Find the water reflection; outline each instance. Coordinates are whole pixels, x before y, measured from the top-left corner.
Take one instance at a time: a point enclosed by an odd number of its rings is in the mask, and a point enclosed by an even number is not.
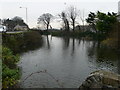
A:
[[[81,39],[78,39],[78,45],[80,45],[81,41]]]
[[[43,36],[43,40],[44,44],[39,48],[33,52],[31,53],[29,52],[25,53],[21,56],[21,60],[19,66],[22,67],[22,71],[21,81],[25,79],[24,78],[32,73],[42,70],[46,70],[63,84],[65,88],[75,88],[80,86],[80,85],[89,74],[90,73],[93,71],[100,69],[110,70],[116,72],[118,72],[117,68],[118,64],[118,59],[116,54],[113,50],[107,49],[101,46],[98,42],[94,41],[88,41],[80,39],[71,38],[67,37],[59,37]],[[54,87],[58,87],[53,79],[46,74],[36,74],[32,76],[24,82],[22,87],[29,88],[27,87],[39,88],[41,83],[42,84],[46,86],[44,87],[49,87],[53,88]]]
[[[48,49],[50,49],[50,45],[48,35],[46,35],[47,39],[47,43]]]
[[[93,42],[90,47],[88,47],[87,53],[88,51],[88,56],[92,58],[92,57],[96,57],[96,60],[101,61],[107,60],[114,61],[117,59],[117,55],[116,51],[108,48],[102,47],[100,47],[100,43],[96,42]]]
[[[73,56],[75,52],[75,39],[73,37],[72,42],[72,51],[71,55]]]
[[[63,45],[64,43],[63,47],[65,48],[62,49],[67,49],[69,46],[70,38],[68,37],[63,37]]]
[[[97,68],[98,66],[102,68],[102,69],[106,69],[109,68],[109,70],[113,71],[117,73],[118,73],[117,68],[118,68],[117,65],[118,61],[117,63],[118,59],[118,56],[115,50],[113,50],[109,48],[102,47],[99,42],[95,42],[91,43],[91,46],[87,47],[87,54],[90,59],[88,60],[91,62],[95,65],[95,63]]]
[[[62,37],[63,39],[63,51],[68,50],[68,48],[70,53],[71,51],[71,54],[69,55],[74,56],[76,46],[75,39],[75,38],[66,37]],[[65,52],[68,53],[68,52],[69,51]],[[79,43],[80,45],[80,42]]]

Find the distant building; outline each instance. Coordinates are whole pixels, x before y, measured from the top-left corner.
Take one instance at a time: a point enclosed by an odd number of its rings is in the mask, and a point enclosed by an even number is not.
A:
[[[24,30],[28,30],[28,27],[26,25],[22,26],[20,25],[16,25],[14,28],[14,30],[18,30],[19,31]]]

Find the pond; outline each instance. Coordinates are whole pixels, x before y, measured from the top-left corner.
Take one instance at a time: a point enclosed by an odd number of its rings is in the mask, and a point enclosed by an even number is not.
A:
[[[119,68],[118,65],[119,62],[118,57],[115,51],[108,49],[105,48],[99,45],[99,43],[95,41],[90,41],[81,39],[77,39],[65,37],[53,37],[49,35],[48,37],[46,36],[42,36],[43,40],[43,42],[42,46],[35,50],[29,51],[21,54],[21,59],[18,65],[21,69],[20,87],[23,88],[69,88],[78,88],[89,74],[94,71],[97,70],[102,70],[100,69],[112,71],[116,73],[119,73],[118,68]]]

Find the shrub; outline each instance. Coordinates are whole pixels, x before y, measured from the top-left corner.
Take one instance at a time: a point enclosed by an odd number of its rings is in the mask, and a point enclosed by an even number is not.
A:
[[[11,35],[7,34],[3,35],[3,45],[6,46],[12,50],[14,54],[23,52],[31,50],[33,50],[40,47],[42,44],[42,38],[40,34],[38,33],[40,32],[32,31],[28,31],[30,32],[25,32],[21,34],[15,34]]]
[[[5,88],[13,87],[16,83],[17,85],[17,81],[19,78],[19,69],[18,68],[14,69],[11,69],[4,64],[2,66],[2,87]]]
[[[19,78],[19,69],[16,67],[14,67],[19,60],[19,56],[17,55],[13,55],[12,51],[8,48],[3,46],[2,51],[2,87],[4,88],[8,88],[14,86],[17,82],[17,81]]]
[[[9,67],[10,68],[12,68],[14,65],[15,67],[15,65],[19,60],[19,55],[13,55],[13,53],[9,48],[5,47],[3,47],[2,50],[2,63],[3,63]]]

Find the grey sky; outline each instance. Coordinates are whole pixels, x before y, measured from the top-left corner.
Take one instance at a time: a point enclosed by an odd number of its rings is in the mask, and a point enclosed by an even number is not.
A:
[[[25,9],[23,8],[19,8],[20,6],[25,7],[29,8],[28,9],[28,18],[29,26],[32,27],[36,27],[37,25],[37,19],[41,14],[46,13],[50,13],[55,16],[60,13],[60,12],[64,10],[71,5],[73,5],[77,7],[77,9],[82,10],[80,11],[84,10],[85,14],[85,17],[87,17],[87,15],[88,15],[90,11],[95,12],[99,10],[99,11],[106,12],[118,12],[118,1],[120,0],[1,0],[0,3],[1,4],[0,7],[0,18],[13,18],[14,16],[18,16],[22,17],[25,21]],[[52,23],[52,26],[56,28],[61,26],[60,25],[60,24],[54,21],[54,23]]]

